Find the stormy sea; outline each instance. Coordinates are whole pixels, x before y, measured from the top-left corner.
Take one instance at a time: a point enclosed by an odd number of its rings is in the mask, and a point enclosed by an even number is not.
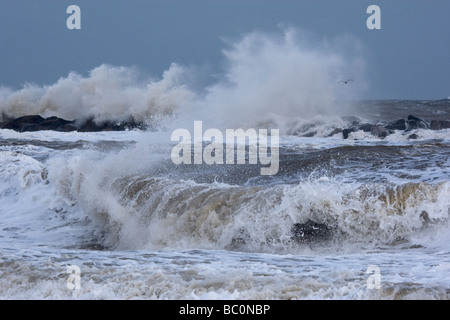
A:
[[[73,72],[51,85],[28,84],[20,89],[0,87],[0,299],[266,299],[270,300],[307,299],[448,299],[450,292],[450,99],[432,100],[358,100],[358,93],[364,86],[359,63],[333,52],[310,50],[288,40],[273,41],[251,34],[226,53],[228,66],[224,74],[200,91],[189,87],[191,69],[173,63],[159,79],[142,80],[133,68],[102,65],[83,75]],[[194,147],[194,121],[202,121],[202,134],[211,127],[225,134],[227,129],[277,129],[279,133],[277,167],[273,174],[262,175],[260,168],[268,166],[247,158],[245,163],[175,163],[172,152],[177,144],[170,135],[179,128],[191,133]],[[350,70],[353,81],[342,83],[342,74]],[[209,143],[203,140],[200,146],[205,151]],[[249,139],[245,151],[253,150]]]

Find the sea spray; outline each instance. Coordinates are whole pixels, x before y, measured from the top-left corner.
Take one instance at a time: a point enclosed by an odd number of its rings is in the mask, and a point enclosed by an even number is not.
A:
[[[251,33],[232,43],[228,43],[228,49],[224,50],[224,69],[221,76],[214,82],[207,84],[203,90],[193,91],[195,79],[203,75],[187,74],[201,70],[174,63],[165,71],[160,79],[143,80],[143,72],[133,67],[102,65],[94,68],[86,78],[74,71],[51,85],[26,84],[22,89],[15,91],[1,86],[0,93],[0,120],[33,114],[38,114],[44,117],[55,116],[70,120],[82,120],[91,119],[98,124],[107,121],[132,121],[146,123],[158,128],[167,127],[173,128],[184,127],[195,120],[205,121],[209,126],[219,128],[279,128],[282,135],[290,132],[297,123],[319,116],[329,118],[353,112],[353,102],[366,88],[365,66],[358,41],[349,37],[340,37],[327,42],[318,41],[293,28],[288,28],[281,34]],[[343,75],[350,75],[357,80],[350,86],[343,86],[339,81]]]
[[[60,185],[65,197],[75,199],[85,212],[105,230],[105,245],[114,248],[130,249],[191,248],[227,249],[271,252],[276,251],[295,252],[299,245],[294,242],[292,229],[295,224],[310,221],[326,225],[333,230],[338,248],[343,241],[357,245],[389,245],[400,239],[407,239],[416,232],[428,226],[445,222],[448,217],[448,184],[411,183],[392,187],[382,183],[343,183],[334,179],[323,179],[301,180],[295,184],[278,183],[274,185],[236,185],[220,183],[198,183],[192,180],[183,180],[181,176],[170,178],[162,171],[151,169],[171,160],[162,159],[144,164],[137,158],[128,156],[134,151],[127,151],[100,159],[93,154],[82,159],[74,158],[63,165],[55,163],[48,171],[53,184]],[[133,163],[141,162],[140,170],[133,170]],[[187,171],[204,172],[200,166]],[[60,181],[58,177],[61,173],[65,175]],[[174,166],[165,166],[168,170]],[[313,243],[322,239],[313,239]]]
[[[0,113],[3,118],[13,118],[26,115],[38,114],[44,117],[55,116],[70,120],[80,120],[92,119],[97,123],[108,121],[125,121],[130,120],[152,124],[162,117],[171,116],[174,110],[180,108],[181,104],[186,103],[195,95],[179,83],[179,78],[184,69],[176,64],[172,64],[168,70],[164,72],[162,79],[143,83],[138,80],[139,73],[136,69],[128,67],[116,67],[104,64],[90,71],[88,77],[84,77],[75,72],[71,72],[67,77],[60,78],[55,84],[41,87],[34,84],[28,84],[18,91],[14,91],[4,88],[0,91]]]
[[[256,127],[269,123],[280,129],[282,134],[286,133],[286,124],[293,119],[310,119],[317,115],[328,116],[342,115],[351,110],[351,99],[357,99],[366,86],[364,62],[359,56],[357,39],[337,39],[328,43],[321,43],[306,36],[303,32],[291,28],[284,31],[282,36],[254,32],[244,36],[241,40],[231,44],[229,49],[224,51],[227,66],[223,79],[207,88],[208,93],[202,102],[205,111],[212,106],[212,112],[217,113],[216,119],[238,127]],[[359,79],[354,87],[343,87],[338,83],[343,74],[351,74]],[[355,50],[348,49],[345,55],[341,53],[343,45]],[[205,112],[211,119],[215,116]],[[272,121],[279,121],[275,125]]]

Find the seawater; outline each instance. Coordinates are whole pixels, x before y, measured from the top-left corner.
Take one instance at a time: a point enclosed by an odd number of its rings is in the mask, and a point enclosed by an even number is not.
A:
[[[174,165],[170,159],[170,131],[137,131],[88,133],[26,132],[0,131],[0,298],[5,299],[444,299],[448,299],[450,282],[449,228],[448,221],[450,202],[450,131],[417,129],[418,139],[408,140],[409,133],[397,131],[382,140],[362,131],[352,133],[346,140],[339,133],[329,136],[335,123],[322,120],[312,123],[318,133],[310,138],[287,133],[280,137],[280,170],[276,176],[259,176],[259,167],[250,165]],[[330,237],[301,240],[294,238],[294,226],[309,221],[329,227]],[[79,289],[70,290],[68,266],[79,266],[81,280]],[[427,116],[445,118],[446,105],[437,106],[419,109]],[[400,110],[389,118],[402,117],[404,101],[392,102]],[[365,103],[367,114],[375,110],[374,105]],[[376,104],[383,111],[384,102]]]

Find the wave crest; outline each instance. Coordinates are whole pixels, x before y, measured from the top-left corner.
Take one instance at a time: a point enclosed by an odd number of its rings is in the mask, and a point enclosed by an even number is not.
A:
[[[110,176],[111,170],[106,170],[101,174],[94,174],[98,169],[78,163],[80,169],[62,170],[72,172],[72,177],[67,178],[76,186],[64,188],[67,197],[74,199],[104,230],[104,245],[120,249],[201,248],[252,251],[290,252],[310,246],[320,246],[324,241],[338,244],[332,248],[338,248],[344,243],[367,246],[391,245],[410,238],[420,231],[447,221],[449,205],[445,200],[449,198],[450,186],[446,181],[438,184],[421,183],[409,183],[393,187],[385,184],[345,183],[329,180],[302,181],[296,184],[280,184],[272,186],[238,186],[216,183],[203,184],[187,180],[177,180],[140,174],[130,175]],[[324,233],[318,232],[316,237],[310,232],[305,242],[293,228],[300,226],[304,228],[325,228],[331,232]],[[66,178],[58,183],[67,183]]]

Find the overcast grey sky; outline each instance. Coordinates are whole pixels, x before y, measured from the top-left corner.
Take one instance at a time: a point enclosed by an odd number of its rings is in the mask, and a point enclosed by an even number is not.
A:
[[[95,0],[22,0],[0,0],[0,85],[20,89],[24,83],[31,82],[41,85],[52,84],[73,70],[85,75],[94,68],[104,63],[116,66],[134,66],[146,74],[158,76],[174,62],[189,66],[207,67],[218,71],[223,61],[222,50],[226,47],[223,38],[231,39],[256,30],[270,33],[279,31],[280,25],[291,26],[315,35],[320,40],[348,34],[358,39],[362,43],[370,86],[365,97],[371,99],[442,99],[450,96],[450,1],[446,0],[340,0],[295,0],[201,0],[117,0],[113,1]],[[71,3],[81,7],[81,30],[70,30],[65,26],[68,15],[65,10]],[[371,3],[381,7],[381,30],[369,30],[366,26],[367,15],[366,10]]]

